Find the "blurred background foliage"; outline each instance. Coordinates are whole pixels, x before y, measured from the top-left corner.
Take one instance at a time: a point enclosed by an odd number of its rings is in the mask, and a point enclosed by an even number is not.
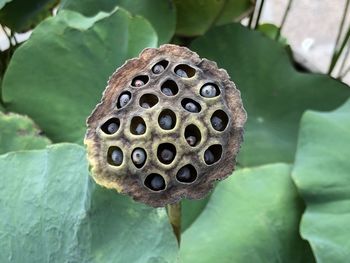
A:
[[[0,5],[0,24],[9,44],[0,54],[0,167],[2,179],[0,186],[0,262],[248,262],[346,262],[350,256],[350,169],[348,159],[350,155],[350,88],[340,80],[347,70],[345,61],[349,52],[350,27],[346,26],[349,1],[344,1],[344,9],[327,74],[320,73],[293,53],[288,38],[283,36],[283,27],[294,2],[289,0],[279,25],[263,24],[259,22],[265,1],[237,0],[103,0],[99,1],[91,0],[1,0]],[[145,47],[156,47],[165,43],[173,43],[189,47],[203,57],[216,61],[219,67],[225,68],[240,90],[248,116],[244,140],[238,160],[237,171],[228,179],[218,183],[212,193],[203,200],[183,200],[183,234],[179,248],[168,221],[165,209],[155,209],[136,203],[129,198],[97,186],[90,178],[83,143],[86,118],[100,99],[109,76],[128,59],[137,56]],[[28,32],[31,37],[19,40],[19,33]]]

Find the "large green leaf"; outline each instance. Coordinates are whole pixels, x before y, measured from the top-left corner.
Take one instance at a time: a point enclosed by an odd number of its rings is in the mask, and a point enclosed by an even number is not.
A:
[[[252,31],[238,24],[231,24],[213,29],[204,36],[195,40],[191,46],[201,56],[216,61],[218,66],[226,69],[240,90],[249,117],[245,129],[245,140],[239,156],[239,163],[244,166],[268,163],[277,161],[292,162],[294,158],[299,121],[303,112],[308,109],[327,110],[334,109],[346,100],[350,94],[350,89],[344,84],[325,75],[317,74],[308,74],[297,72],[293,67],[287,52],[281,44],[267,38],[259,32]]]
[[[85,150],[80,146],[69,144],[57,144],[44,150],[9,153],[0,157],[1,176],[0,195],[0,209],[1,213],[0,228],[0,262],[23,262],[28,263],[49,262],[174,262],[177,256],[177,244],[164,209],[154,209],[134,202],[129,198],[95,185],[89,176]]]
[[[0,24],[5,25],[14,31],[19,32],[26,31],[32,28],[44,19],[52,14],[53,7],[58,3],[58,0],[12,0],[11,2],[5,5],[5,7],[0,10]],[[0,5],[1,8],[1,2]]]
[[[108,78],[118,66],[131,57],[137,56],[142,49],[149,46],[156,46],[157,42],[156,34],[148,22],[140,17],[131,17],[129,13],[120,8],[109,13],[100,13],[94,17],[87,18],[75,12],[69,11],[62,11],[56,17],[46,20],[35,29],[31,38],[22,46],[15,53],[3,80],[3,96],[8,105],[9,110],[28,114],[45,132],[51,138],[55,141],[73,141],[82,142],[85,131],[85,120],[100,99]]]
[[[0,154],[12,151],[38,149],[45,148],[46,145],[50,144],[50,140],[40,134],[40,130],[35,125],[31,119],[27,117],[12,113],[5,114],[0,112]]]
[[[63,9],[76,11],[88,16],[96,15],[100,11],[110,11],[117,5],[118,5],[124,8],[134,15],[140,15],[146,18],[152,25],[158,34],[160,43],[167,43],[171,38],[175,32],[176,20],[176,11],[172,1],[156,0],[98,0],[100,1],[92,0],[64,0],[60,7]]]
[[[185,1],[179,0],[174,0],[177,11],[177,18],[176,33],[179,35],[188,37],[201,35],[216,24],[220,25],[232,22],[242,17],[252,6],[252,2],[249,0],[189,0]]]
[[[204,211],[183,235],[180,251],[180,257],[184,263],[229,262],[241,263],[252,262],[313,262],[313,258],[308,244],[300,238],[298,230],[300,217],[304,207],[298,195],[295,187],[290,177],[290,166],[283,164],[274,164],[253,168],[246,168],[238,171],[230,177],[217,185]]]
[[[293,171],[293,178],[297,186],[307,205],[307,208],[302,218],[301,225],[301,235],[310,242],[315,255],[318,262],[348,262],[350,257],[350,179],[350,99],[343,106],[332,112],[324,113],[311,111],[307,111],[302,118],[295,164]]]

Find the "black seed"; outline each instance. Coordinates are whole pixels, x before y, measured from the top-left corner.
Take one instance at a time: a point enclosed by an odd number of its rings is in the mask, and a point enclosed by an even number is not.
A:
[[[206,85],[201,89],[201,95],[205,97],[212,98],[210,97],[215,97],[217,93],[215,86],[214,86],[210,84]]]
[[[171,129],[172,125],[172,119],[170,115],[164,115],[160,117],[159,123],[160,127],[167,130],[167,129]]]
[[[166,87],[163,87],[161,90],[163,94],[165,94],[167,96],[173,96],[174,95],[171,89]]]
[[[138,87],[140,87],[144,85],[145,84],[142,80],[138,79],[136,79],[133,84],[133,86]]]
[[[159,175],[155,175],[151,180],[150,183],[151,189],[157,191],[161,190],[165,188],[165,182],[163,178]]]
[[[111,155],[111,158],[114,164],[117,165],[121,165],[121,164],[123,161],[123,154],[119,149],[115,149],[115,151],[114,149]]]
[[[130,95],[128,94],[122,94],[120,97],[119,101],[120,107],[125,107],[123,106],[127,105],[130,100]]]
[[[132,159],[135,165],[141,165],[145,162],[146,158],[146,154],[144,150],[140,148],[136,149],[135,149],[132,154]]]
[[[194,146],[196,144],[197,140],[195,136],[188,136],[186,139],[186,140],[190,146]]]
[[[199,113],[199,110],[197,106],[193,103],[192,102],[188,102],[187,104],[186,102],[185,109],[191,112],[197,113],[198,111]]]
[[[161,155],[160,155],[163,161],[167,162],[171,161],[174,157],[174,153],[168,149],[164,149],[161,151]]]
[[[214,129],[220,131],[224,128],[224,125],[222,119],[216,116],[214,116],[211,118],[211,122]]]
[[[209,164],[215,163],[214,162],[215,159],[214,155],[211,150],[207,149],[204,154],[204,158],[206,163]]]
[[[181,69],[177,69],[175,73],[179,76],[183,78],[188,78],[188,77],[187,73],[183,70]]]
[[[139,123],[136,128],[135,131],[137,135],[140,135],[145,133],[146,127],[144,124],[140,123]]]
[[[164,71],[164,67],[162,65],[158,64],[154,66],[153,69],[153,73],[158,74],[159,74]]]
[[[119,125],[117,123],[113,123],[113,122],[109,124],[107,128],[108,133],[111,134],[115,133],[119,128]]]
[[[191,173],[190,169],[186,166],[183,167],[178,171],[177,176],[176,176],[179,181],[185,181],[185,182],[190,180],[191,178]]]

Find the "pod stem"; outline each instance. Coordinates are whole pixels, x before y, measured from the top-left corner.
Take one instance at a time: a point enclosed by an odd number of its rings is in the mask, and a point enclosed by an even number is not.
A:
[[[167,208],[169,220],[172,226],[173,230],[178,242],[179,247],[180,246],[181,236],[181,201],[178,202],[173,204],[171,204],[167,205]]]

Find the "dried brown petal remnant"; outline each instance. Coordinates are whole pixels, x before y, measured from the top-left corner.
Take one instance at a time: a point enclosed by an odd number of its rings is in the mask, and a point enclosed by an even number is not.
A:
[[[144,50],[139,57],[129,60],[112,75],[101,100],[87,121],[88,128],[85,140],[94,179],[99,184],[129,195],[135,199],[155,207],[164,206],[178,201],[182,198],[198,199],[203,197],[211,190],[214,181],[223,179],[232,173],[243,136],[243,126],[246,120],[246,115],[239,92],[225,70],[218,68],[215,62],[200,58],[197,54],[186,48],[173,45],[164,45],[159,48],[149,48]]]

